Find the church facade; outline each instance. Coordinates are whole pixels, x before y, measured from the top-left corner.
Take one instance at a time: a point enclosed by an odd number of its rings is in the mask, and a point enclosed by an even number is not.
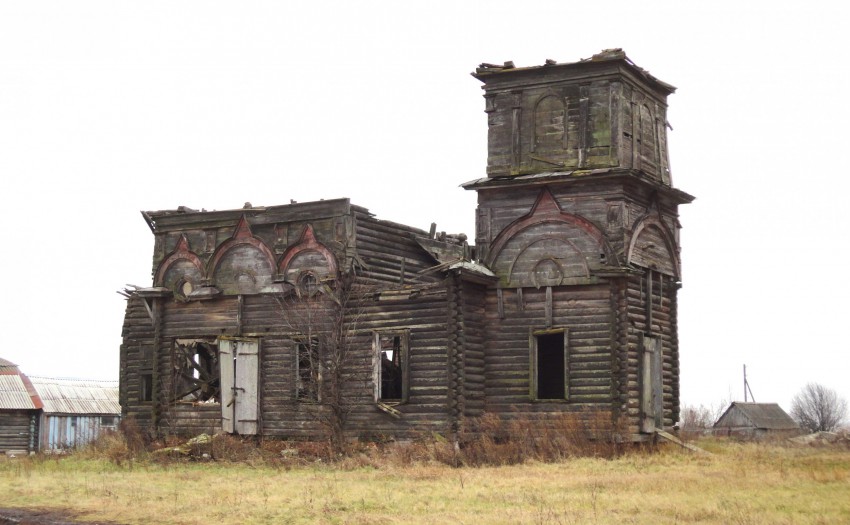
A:
[[[474,244],[464,236],[427,231],[379,219],[346,199],[211,212],[186,209],[142,212],[154,236],[153,286],[129,290],[121,351],[121,402],[123,414],[159,431],[186,434],[217,431],[288,438],[317,439],[331,426],[348,437],[405,439],[433,432],[448,435],[472,428],[485,413],[543,423],[565,413],[605,419],[636,441],[675,425],[679,411],[679,347],[677,335],[677,292],[681,284],[678,207],[694,198],[672,186],[667,147],[667,97],[676,90],[634,64],[617,48],[574,63],[547,62],[539,67],[482,64],[472,75],[483,83],[488,130],[487,176],[462,185],[478,194]]]

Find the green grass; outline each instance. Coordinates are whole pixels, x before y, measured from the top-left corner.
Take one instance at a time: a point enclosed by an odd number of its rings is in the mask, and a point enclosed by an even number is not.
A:
[[[634,524],[710,523],[723,524],[821,524],[850,523],[850,451],[708,441],[701,444],[715,454],[705,457],[669,448],[657,453],[634,452],[614,459],[573,459],[560,462],[477,468],[453,468],[434,462],[370,461],[346,461],[342,465],[306,464],[291,466],[266,462],[216,463],[125,461],[121,465],[83,455],[60,458],[40,457],[0,461],[1,507],[33,507],[71,510],[80,519],[135,524],[159,523],[182,524],[336,523],[343,524],[445,523]]]

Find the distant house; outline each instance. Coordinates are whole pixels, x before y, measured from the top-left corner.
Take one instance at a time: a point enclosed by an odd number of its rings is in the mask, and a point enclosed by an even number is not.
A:
[[[39,425],[38,448],[42,451],[60,450],[84,445],[96,439],[102,430],[115,430],[120,419],[121,410],[118,401],[118,382],[112,382],[32,377],[31,381],[43,404]]]
[[[42,402],[29,379],[19,371],[18,366],[0,357],[0,453],[7,454],[25,454],[37,451],[38,420]]]
[[[796,435],[801,431],[799,426],[777,403],[753,403],[733,402],[714,425],[715,434],[754,438],[758,439],[773,436],[783,436]]]

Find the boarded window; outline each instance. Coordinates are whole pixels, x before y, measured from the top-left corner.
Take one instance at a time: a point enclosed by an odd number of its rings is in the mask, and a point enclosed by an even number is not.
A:
[[[639,151],[641,159],[641,169],[648,173],[657,174],[656,124],[649,107],[643,104],[640,108],[640,131],[639,136],[640,142]]]
[[[555,150],[563,150],[566,146],[566,113],[564,104],[557,96],[549,95],[540,100],[535,107],[534,119],[535,125],[533,151],[546,153]]]
[[[312,401],[320,401],[320,375],[321,369],[319,365],[319,343],[314,337],[313,339],[297,342],[295,346],[296,396],[297,400]]]
[[[196,340],[176,339],[172,355],[172,379],[170,387],[171,393],[170,397],[172,401],[181,401],[215,403],[221,402],[221,395],[218,346],[213,342],[202,340]]]
[[[379,402],[406,402],[408,398],[409,384],[408,357],[408,337],[407,332],[384,332],[374,334],[374,370],[375,400]]]
[[[568,339],[566,330],[559,329],[533,333],[531,340],[531,395],[533,399],[544,400],[568,400],[569,389],[568,380]]]
[[[153,377],[151,373],[140,374],[140,385],[139,400],[143,402],[147,402],[152,401],[153,397]]]

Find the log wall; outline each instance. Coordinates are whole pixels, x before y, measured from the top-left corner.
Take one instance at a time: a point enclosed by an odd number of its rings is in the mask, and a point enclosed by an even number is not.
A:
[[[414,437],[423,432],[446,432],[448,425],[448,326],[450,322],[446,279],[444,273],[427,271],[438,262],[413,239],[428,234],[422,230],[375,219],[365,209],[352,207],[350,217],[323,216],[315,230],[315,241],[334,247],[340,269],[353,271],[356,276],[352,286],[358,298],[345,304],[344,321],[354,355],[347,369],[344,387],[349,408],[347,431],[353,437]],[[245,337],[259,340],[260,427],[262,435],[314,439],[322,437],[326,409],[314,401],[296,398],[296,347],[306,331],[290,310],[292,299],[281,301],[281,292],[233,294],[237,290],[225,287],[221,296],[201,301],[185,301],[177,292],[172,296],[143,299],[135,295],[128,302],[121,353],[121,402],[125,416],[134,416],[143,427],[156,427],[161,432],[188,434],[218,431],[221,427],[221,404],[213,403],[171,402],[170,381],[174,373],[174,340],[198,338],[212,341],[221,336]],[[233,260],[251,267],[254,253],[262,258],[267,251],[256,246],[273,246],[285,261],[288,248],[282,241],[295,245],[306,241],[290,232],[314,224],[305,216],[295,225],[275,225],[255,210],[248,211],[253,226],[232,213],[194,214],[194,222],[179,214],[160,218],[155,273],[164,276],[162,284],[176,286],[184,279],[198,278],[191,255],[182,255],[192,246],[204,246],[197,258],[213,261],[220,246],[231,243],[242,257]],[[407,334],[409,396],[405,403],[394,406],[395,416],[377,408],[374,398],[374,333]],[[152,376],[152,400],[142,400],[145,375]],[[318,332],[331,329],[324,318],[311,327]],[[477,346],[481,362],[481,322],[479,318]],[[228,274],[239,275],[240,269],[230,264]],[[477,408],[483,407],[483,389],[478,395]],[[255,240],[234,243],[239,236]],[[217,256],[220,261],[228,261],[226,254]],[[180,246],[184,234],[189,243]],[[203,263],[208,271],[213,263]]]
[[[610,407],[612,399],[612,355],[611,316],[608,285],[557,287],[552,289],[552,324],[547,323],[546,290],[530,288],[502,290],[502,303],[503,319],[499,315],[498,293],[488,293],[486,305],[488,344],[485,351],[485,374],[486,410],[508,416],[526,416],[541,412],[556,412],[580,410],[589,405]],[[530,347],[531,331],[565,327],[568,339],[568,401],[532,401],[530,393]]]
[[[637,432],[640,409],[640,398],[641,334],[649,334],[660,338],[662,347],[662,380],[664,427],[670,427],[678,421],[679,413],[679,352],[676,319],[676,305],[677,287],[670,277],[655,273],[652,289],[652,322],[648,323],[646,303],[648,298],[647,289],[647,277],[636,275],[628,279],[625,299],[629,328],[627,332],[627,364],[623,378],[626,386],[625,408],[631,431]]]
[[[144,305],[145,298],[132,297],[127,302],[122,336],[123,340],[120,350],[119,391],[119,401],[122,407],[122,417],[132,417],[143,429],[152,426],[152,402],[143,401],[140,397],[142,390],[142,374],[153,374],[155,339],[155,324]]]
[[[37,414],[35,411],[19,410],[2,410],[0,413],[0,453],[14,452],[18,453],[22,452],[25,453],[36,450],[38,430],[37,423]]]

